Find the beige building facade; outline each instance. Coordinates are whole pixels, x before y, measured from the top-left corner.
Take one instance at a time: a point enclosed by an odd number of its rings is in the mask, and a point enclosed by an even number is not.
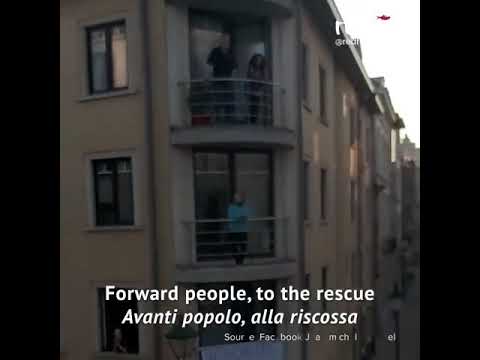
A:
[[[353,46],[335,47],[335,20],[341,16],[329,1],[264,0],[224,1],[180,0],[160,1],[66,0],[60,2],[61,172],[61,292],[60,297],[61,359],[174,359],[165,337],[168,326],[122,326],[122,340],[118,338],[119,316],[128,308],[157,312],[173,308],[202,312],[223,310],[211,304],[111,303],[104,301],[106,284],[124,288],[218,288],[235,285],[252,291],[251,284],[276,290],[283,286],[318,288],[376,288],[379,242],[390,223],[375,225],[382,213],[376,206],[377,162],[390,156],[389,143],[377,148],[378,125],[384,120],[384,108],[362,64],[360,52]],[[281,344],[281,352],[286,359],[314,359],[321,354],[330,359],[358,359],[376,329],[374,308],[312,302],[308,304],[277,302],[268,306],[285,313],[307,306],[311,312],[357,311],[363,315],[357,328],[343,329],[352,335],[357,332],[361,340],[348,345],[323,342]],[[198,353],[216,351],[225,333],[237,331],[234,327],[199,329]],[[235,63],[230,74],[216,75],[212,51],[224,41],[226,33]],[[338,329],[281,325],[248,329],[255,334],[315,332],[325,335]],[[248,211],[248,222],[240,229],[231,222],[236,208],[235,198],[241,196]],[[263,79],[254,78],[249,67],[258,54],[267,63]],[[115,353],[123,343],[128,355]],[[246,314],[260,308],[240,309]]]

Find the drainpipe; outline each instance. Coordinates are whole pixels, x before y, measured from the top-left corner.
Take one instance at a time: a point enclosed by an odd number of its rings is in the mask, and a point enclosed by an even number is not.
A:
[[[144,109],[145,113],[144,124],[145,158],[145,198],[147,211],[145,215],[147,247],[146,248],[146,258],[149,263],[151,280],[151,288],[160,288],[158,269],[158,245],[156,239],[156,202],[155,179],[155,168],[153,138],[152,92],[151,75],[150,50],[150,31],[148,17],[148,0],[140,0],[140,12],[142,32],[144,83]],[[152,327],[153,337],[153,350],[152,359],[157,359],[161,358],[159,328],[155,326]],[[153,302],[153,312],[160,312],[158,302]]]
[[[304,176],[303,165],[303,123],[302,100],[301,95],[303,86],[302,81],[302,64],[300,60],[302,57],[302,17],[301,6],[302,0],[296,0],[296,13],[297,37],[296,41],[297,59],[297,114],[298,118],[296,131],[297,135],[298,169],[298,182],[297,186],[298,198],[298,251],[297,255],[298,269],[297,280],[298,286],[302,289],[306,287],[305,274],[305,247],[304,224],[304,220],[305,216],[304,211],[304,203],[305,199],[303,197]],[[307,359],[306,343],[302,341],[301,350],[301,359]],[[304,332],[304,328],[302,326],[302,333]]]

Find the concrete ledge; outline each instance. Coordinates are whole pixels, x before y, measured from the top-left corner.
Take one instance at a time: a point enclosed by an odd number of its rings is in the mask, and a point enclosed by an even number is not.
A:
[[[196,265],[187,266],[181,265],[177,265],[176,272],[176,281],[183,283],[196,283],[219,282],[248,281],[274,279],[283,279],[293,276],[297,270],[297,266],[295,261],[286,259],[287,260],[274,262],[266,264],[238,265],[208,266]]]
[[[171,129],[171,141],[173,145],[180,146],[216,146],[220,147],[239,146],[257,148],[279,148],[292,149],[296,143],[295,134],[291,129],[284,128],[250,125],[219,125],[217,126],[176,127]]]
[[[92,359],[111,360],[120,360],[124,359],[139,360],[146,360],[148,357],[144,355],[138,354],[122,354],[110,352],[98,352],[98,353],[93,354]]]
[[[170,3],[189,6],[198,9],[224,11],[246,13],[252,13],[263,16],[292,16],[294,7],[292,0],[244,0],[240,1],[236,0],[168,0]]]
[[[98,226],[88,227],[83,230],[86,232],[92,233],[99,232],[132,232],[143,231],[145,227],[137,225],[133,225],[131,226]]]
[[[135,89],[126,89],[128,90],[111,91],[109,92],[84,96],[78,99],[79,102],[86,102],[105,99],[119,97],[135,95],[139,92]]]

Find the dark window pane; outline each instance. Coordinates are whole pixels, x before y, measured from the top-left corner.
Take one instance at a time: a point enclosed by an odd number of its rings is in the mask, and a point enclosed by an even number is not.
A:
[[[113,88],[120,88],[127,87],[128,83],[127,62],[127,42],[125,24],[115,26],[112,30],[112,56],[113,78]]]
[[[307,101],[308,97],[308,72],[307,49],[306,45],[302,42],[302,57],[301,61],[302,69],[302,97],[304,101]]]
[[[197,219],[217,219],[226,218],[228,205],[230,198],[230,177],[228,165],[228,154],[199,153],[195,155],[195,163],[196,171],[195,175],[196,191],[195,195],[196,203],[196,215]]]
[[[246,210],[249,218],[267,217],[273,215],[271,160],[271,153],[231,152],[223,153],[198,153],[194,154],[195,166],[195,203],[197,220],[218,220],[207,222],[203,221],[197,222],[196,227],[197,255],[201,261],[228,257],[231,252],[238,251],[222,242],[237,241],[231,234],[231,226],[224,221],[228,216],[234,193],[238,192],[244,196]],[[248,247],[244,250],[256,255],[270,254],[272,250],[273,223],[270,219],[248,223]]]
[[[326,123],[326,74],[325,70],[321,65],[319,68],[319,94],[320,98],[319,101],[321,121]]]
[[[108,88],[108,70],[107,47],[107,36],[105,30],[90,31],[89,41],[90,39],[90,56],[91,86],[93,92],[106,91]]]
[[[271,185],[270,162],[270,158],[268,154],[254,154],[247,153],[243,154],[235,154],[235,161],[236,185],[236,191],[244,194],[246,203],[250,211],[252,217],[264,217],[271,216]]]
[[[119,223],[129,225],[133,224],[133,210],[134,206],[133,201],[133,189],[131,168],[131,164],[129,159],[118,162],[117,168],[118,184],[118,201]]]
[[[97,225],[110,225],[115,223],[114,200],[114,170],[110,161],[105,161],[95,161],[95,178],[96,212]]]
[[[131,166],[131,159],[125,158],[115,159],[99,160],[93,161],[94,167],[95,204],[96,224],[101,226],[110,225],[132,225],[134,221],[133,184]]]
[[[101,351],[106,352],[123,352],[135,354],[139,352],[139,338],[138,325],[132,324],[121,324],[121,322],[128,310],[132,309],[133,313],[138,311],[138,305],[136,301],[120,301],[113,299],[106,301],[105,298],[105,289],[98,289],[98,299],[100,306],[100,322],[99,320],[101,339]],[[115,341],[116,333],[121,332],[121,341]],[[114,345],[119,343],[120,347]]]

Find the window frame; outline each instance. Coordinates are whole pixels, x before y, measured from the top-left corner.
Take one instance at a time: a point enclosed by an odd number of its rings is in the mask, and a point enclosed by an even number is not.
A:
[[[93,179],[94,201],[94,207],[95,211],[94,222],[96,227],[123,226],[135,226],[135,198],[134,183],[133,179],[134,175],[133,170],[133,160],[131,156],[119,156],[117,157],[98,159],[92,159],[91,162]],[[112,185],[113,201],[112,210],[114,214],[115,220],[114,224],[100,224],[98,220],[98,212],[99,206],[98,195],[99,197],[98,188],[98,179],[96,171],[96,162],[106,162],[112,164]],[[118,197],[118,174],[117,165],[119,161],[129,160],[130,162],[131,185],[132,205],[132,219],[131,223],[122,223],[119,218]]]
[[[127,21],[125,18],[99,23],[93,25],[85,26],[86,43],[87,65],[87,89],[88,95],[92,96],[118,92],[128,90],[130,85],[129,65],[129,47]],[[106,38],[106,61],[107,83],[107,88],[104,90],[93,90],[93,79],[94,75],[93,73],[91,43],[91,32],[104,29]],[[125,33],[125,40],[127,44],[126,54],[126,75],[127,85],[122,87],[114,87],[113,70],[112,41],[112,30],[115,26],[119,26],[123,25]]]
[[[269,181],[269,195],[270,201],[268,205],[271,216],[275,217],[275,172],[274,160],[275,155],[273,151],[261,149],[256,150],[252,149],[220,149],[208,147],[204,148],[194,148],[192,151],[192,162],[193,184],[193,194],[194,218],[197,220],[203,220],[198,218],[197,205],[197,195],[200,191],[196,175],[197,175],[196,165],[196,154],[219,154],[226,155],[227,161],[230,192],[229,196],[230,200],[234,194],[237,187],[236,170],[236,154],[251,154],[266,155],[268,158],[269,174],[270,172]]]
[[[85,207],[86,215],[85,232],[126,231],[142,231],[144,224],[144,199],[142,195],[143,191],[141,185],[144,181],[144,174],[143,170],[145,166],[142,154],[136,147],[131,148],[115,149],[97,152],[87,152],[83,154],[83,162],[86,206]],[[96,220],[94,190],[94,175],[93,171],[92,160],[97,160],[115,158],[120,157],[130,157],[131,159],[133,193],[134,197],[134,225],[126,226],[96,226]]]
[[[303,82],[302,91],[302,95],[301,93],[303,103],[305,106],[309,108],[309,94],[310,96],[309,85],[310,84],[308,75],[309,69],[309,50],[308,46],[305,41],[302,41],[302,56],[301,60],[302,72],[302,84]]]

